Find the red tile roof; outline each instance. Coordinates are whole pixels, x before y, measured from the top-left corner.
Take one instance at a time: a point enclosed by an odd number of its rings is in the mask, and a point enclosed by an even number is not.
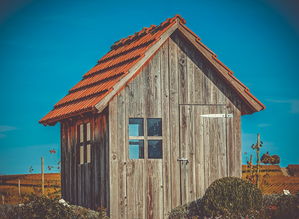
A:
[[[299,191],[299,177],[278,176],[277,176],[273,176],[263,179],[263,182],[261,186],[261,189],[264,194],[283,194],[283,190],[289,190],[291,194],[297,194]]]
[[[294,176],[292,175],[288,176],[283,175],[283,173],[280,166],[278,165],[261,165],[260,168],[260,189],[262,190],[263,194],[282,194],[284,190],[288,190],[292,193],[290,194],[295,194],[299,192],[299,177]],[[248,166],[246,165],[242,165],[242,178],[245,179],[250,175]],[[291,167],[295,168],[299,167],[299,165],[289,165],[288,168],[291,166]],[[253,167],[256,168],[255,164]]]
[[[259,169],[260,175],[267,175],[265,174],[272,176],[283,176],[283,173],[279,165],[261,165]],[[245,178],[250,175],[250,168],[246,165],[242,165],[242,178]],[[253,169],[255,170],[256,169],[256,165],[253,165]]]
[[[264,108],[263,104],[250,94],[248,88],[236,79],[231,71],[222,63],[217,59],[215,54],[208,49],[200,40],[197,35],[192,32],[189,28],[185,26],[185,21],[181,16],[177,15],[172,18],[168,19],[157,26],[153,25],[148,28],[144,28],[140,31],[126,38],[120,40],[116,42],[111,46],[111,50],[99,60],[97,64],[83,76],[83,79],[77,83],[74,87],[70,89],[68,94],[55,105],[53,110],[43,117],[39,122],[45,125],[52,125],[61,120],[86,112],[97,111],[96,105],[104,99],[111,92],[121,79],[128,75],[130,71],[145,55],[148,50],[159,41],[164,33],[176,24],[189,33],[202,48],[209,53],[209,60],[218,66],[216,67],[225,69],[224,77],[230,77],[235,84],[235,81],[238,85],[233,85],[240,94],[241,98],[243,95],[248,101],[249,105],[252,105],[252,101],[258,104],[258,108],[254,111],[258,111]]]

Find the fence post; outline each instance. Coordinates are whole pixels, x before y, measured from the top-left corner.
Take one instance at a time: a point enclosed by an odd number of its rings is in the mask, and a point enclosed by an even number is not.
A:
[[[20,183],[20,179],[18,179],[18,188],[19,196],[21,196],[21,192]]]
[[[42,185],[42,193],[44,196],[44,159],[45,158],[41,157],[41,171]]]

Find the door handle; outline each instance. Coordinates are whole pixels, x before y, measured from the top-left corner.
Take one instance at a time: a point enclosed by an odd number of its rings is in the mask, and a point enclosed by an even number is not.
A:
[[[185,160],[186,164],[189,162],[187,158],[178,158],[177,161],[184,162]]]

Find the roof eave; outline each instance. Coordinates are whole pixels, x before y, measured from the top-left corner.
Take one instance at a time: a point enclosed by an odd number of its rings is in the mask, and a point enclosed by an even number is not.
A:
[[[61,116],[56,117],[49,119],[44,119],[47,115],[39,121],[39,123],[44,125],[45,126],[55,126],[57,122],[61,122],[65,120],[71,119],[75,117],[81,116],[82,117],[87,114],[90,113],[96,113],[98,112],[95,107],[89,107],[91,108],[87,108],[87,109],[72,113]]]

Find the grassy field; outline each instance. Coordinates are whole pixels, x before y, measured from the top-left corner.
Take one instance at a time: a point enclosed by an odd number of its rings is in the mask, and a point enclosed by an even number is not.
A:
[[[33,193],[36,194],[41,194],[41,174],[25,174],[21,175],[4,175],[0,176],[0,201],[2,205],[4,196],[4,204],[12,204],[23,203],[25,196]],[[49,173],[45,175],[45,194],[51,197],[61,197],[60,173]],[[19,179],[20,181],[21,197],[19,194],[18,183]]]
[[[7,204],[11,204],[22,203],[24,200],[24,196],[28,195],[32,193],[37,194],[41,194],[41,174],[25,174],[23,175],[6,175],[0,176],[0,204],[3,204],[2,195],[4,198],[4,202]],[[276,165],[262,165],[260,168],[260,188],[264,194],[281,194],[283,191],[283,189],[289,190],[293,194],[299,193],[299,176],[285,176],[280,166]],[[45,194],[51,197],[60,197],[61,195],[60,173],[49,173],[45,175]],[[246,165],[242,165],[242,178],[247,179],[251,175],[250,170]],[[21,196],[19,195],[18,186],[18,180],[20,180],[21,188]]]

